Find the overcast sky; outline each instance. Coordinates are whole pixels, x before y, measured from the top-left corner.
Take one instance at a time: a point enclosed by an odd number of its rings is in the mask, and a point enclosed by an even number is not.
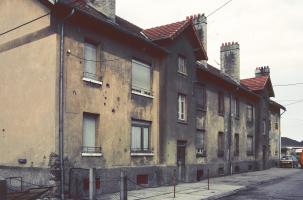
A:
[[[262,66],[270,66],[271,72],[271,78],[273,85],[293,83],[303,83],[303,0],[233,0],[214,14],[208,17],[208,43],[207,47],[209,63],[219,68],[218,64],[220,61],[219,52],[221,43],[235,41],[240,42],[241,79],[246,78],[253,77],[255,68]],[[228,1],[226,0],[128,0],[116,0],[117,14],[143,28],[148,28],[178,21],[183,20],[190,15],[201,13],[209,14]],[[300,141],[303,140],[303,102],[287,106],[287,112],[282,115],[282,136],[289,137]],[[295,85],[297,86],[274,87],[275,93],[275,100],[283,105],[286,105],[303,99],[303,85]]]

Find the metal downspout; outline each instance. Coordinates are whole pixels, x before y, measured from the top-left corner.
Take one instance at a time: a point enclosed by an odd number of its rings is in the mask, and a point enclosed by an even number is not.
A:
[[[60,196],[62,200],[64,200],[64,174],[65,176],[64,169],[64,24],[65,20],[72,16],[74,13],[74,9],[72,9],[71,13],[61,21],[60,40],[60,65],[59,86],[59,147],[60,167]]]

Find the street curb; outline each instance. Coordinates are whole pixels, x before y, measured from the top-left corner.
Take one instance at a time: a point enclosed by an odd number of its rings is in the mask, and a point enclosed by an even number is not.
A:
[[[259,185],[260,185],[271,182],[276,181],[282,180],[283,179],[287,177],[286,176],[280,177],[279,177],[264,181],[261,181],[248,186],[243,186],[243,188],[241,188],[231,191],[221,194],[216,195],[202,199],[205,200],[215,200],[225,197],[233,195],[239,192],[254,188],[255,187]]]

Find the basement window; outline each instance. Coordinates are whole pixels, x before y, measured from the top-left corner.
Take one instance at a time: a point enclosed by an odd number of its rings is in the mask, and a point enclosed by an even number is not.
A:
[[[148,185],[148,175],[146,174],[140,174],[142,175],[137,175],[136,179],[137,181],[137,185]]]

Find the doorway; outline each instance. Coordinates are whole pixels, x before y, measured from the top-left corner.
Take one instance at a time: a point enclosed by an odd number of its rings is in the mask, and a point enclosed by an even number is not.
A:
[[[178,174],[178,180],[184,182],[185,182],[185,170],[186,152],[186,141],[177,141],[177,158]]]

